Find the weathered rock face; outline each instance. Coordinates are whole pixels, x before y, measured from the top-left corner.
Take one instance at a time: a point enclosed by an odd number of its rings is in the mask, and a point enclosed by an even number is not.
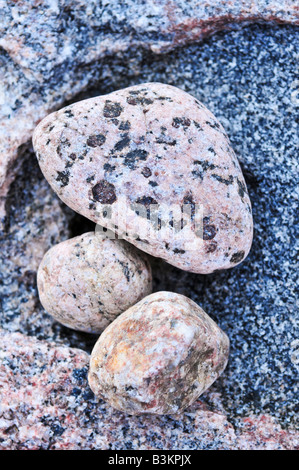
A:
[[[21,156],[20,146],[30,140],[34,128],[39,120],[94,82],[97,78],[101,65],[99,59],[136,47],[145,48],[158,53],[202,38],[220,29],[230,28],[234,23],[247,22],[275,21],[281,23],[298,23],[298,10],[293,0],[270,1],[232,2],[228,5],[226,1],[216,0],[200,3],[196,0],[155,1],[148,0],[141,5],[131,0],[102,2],[96,0],[87,4],[81,0],[55,0],[36,8],[35,2],[0,2],[1,21],[0,28],[0,156],[0,217],[4,216],[5,197],[14,173],[14,161]]]
[[[151,293],[152,285],[151,268],[146,258],[139,255],[135,249],[124,241],[118,240],[102,239],[92,231],[83,235],[65,241],[51,248],[45,255],[39,267],[37,281],[40,300],[46,311],[61,323],[73,329],[93,333],[100,332],[119,315],[144,297]]]
[[[197,399],[217,378],[223,371],[227,363],[229,350],[229,341],[227,336],[216,324],[196,303],[184,296],[169,292],[158,292],[145,298],[121,315],[102,333],[92,352],[90,361],[89,384],[96,395],[107,400],[113,407],[130,414],[150,413],[159,414],[173,414],[180,413]]]
[[[119,412],[101,400],[96,399],[88,386],[87,375],[89,356],[83,350],[60,346],[52,342],[42,341],[17,333],[10,333],[0,329],[0,376],[1,380],[0,397],[0,450],[107,450],[116,449],[123,450],[142,449],[223,449],[298,449],[299,433],[283,430],[274,419],[266,415],[240,419],[236,428],[231,424],[224,412],[218,394],[212,391],[211,396],[213,404],[209,405],[204,399],[195,403],[184,415],[170,417],[149,415],[131,416]]]
[[[242,261],[248,253],[251,245],[253,227],[250,202],[242,172],[224,129],[208,109],[192,96],[175,87],[159,83],[148,83],[121,90],[108,95],[78,102],[49,115],[37,127],[34,133],[33,142],[40,166],[44,175],[54,190],[68,206],[91,220],[121,234],[137,247],[182,269],[193,272],[206,273],[234,266]],[[185,212],[183,226],[181,221],[184,208]]]

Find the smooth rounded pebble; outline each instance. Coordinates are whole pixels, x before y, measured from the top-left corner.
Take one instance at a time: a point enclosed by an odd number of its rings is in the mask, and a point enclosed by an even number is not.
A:
[[[169,292],[158,292],[148,296],[122,314],[102,333],[94,347],[90,358],[89,383],[95,395],[107,401],[114,407],[129,414],[151,413],[158,414],[175,414],[181,412],[190,405],[213,383],[226,367],[229,351],[229,339],[210,317],[193,301],[182,295]]]
[[[175,87],[159,83],[146,83],[75,103],[51,114],[41,121],[34,132],[33,143],[42,172],[54,190],[69,207],[100,225],[117,232],[140,249],[181,269],[199,273],[207,273],[235,266],[247,257],[252,241],[253,225],[250,200],[239,164],[224,129],[212,113],[199,101],[187,93]],[[186,215],[180,215],[183,209]]]
[[[58,244],[50,249],[45,255],[39,267],[37,277],[38,289],[40,300],[46,311],[62,324],[73,329],[93,333],[99,333],[120,314],[152,292],[152,281],[151,268],[143,253],[139,254],[135,248],[124,241],[120,240],[102,239],[93,232],[89,232]]]

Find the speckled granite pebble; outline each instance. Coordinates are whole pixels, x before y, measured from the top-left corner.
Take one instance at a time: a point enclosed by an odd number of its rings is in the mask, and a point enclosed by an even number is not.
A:
[[[117,318],[102,334],[93,349],[90,362],[89,383],[95,394],[106,400],[114,407],[129,414],[151,413],[156,414],[173,414],[180,413],[191,404],[213,383],[226,367],[229,351],[229,341],[227,336],[216,324],[196,303],[184,296],[169,292],[157,292],[145,298]]]
[[[153,256],[162,258],[174,266],[191,272],[206,273],[235,266],[245,258],[251,246],[253,226],[250,200],[240,166],[222,126],[207,108],[191,95],[175,87],[159,83],[147,83],[76,103],[49,115],[38,125],[34,133],[33,142],[42,172],[58,196],[71,208],[93,221],[121,234],[134,245]],[[178,230],[179,218],[173,223],[173,215],[176,209],[183,210],[190,209],[182,230]],[[127,219],[119,218],[127,210]],[[153,220],[148,219],[152,214],[157,217]]]
[[[132,247],[124,241],[120,240],[103,239],[93,232],[82,235],[60,243],[49,250],[45,255],[39,267],[37,278],[38,289],[41,302],[47,312],[64,325],[77,330],[93,333],[100,332],[119,315],[144,297],[151,293],[152,287],[151,269],[149,262]]]

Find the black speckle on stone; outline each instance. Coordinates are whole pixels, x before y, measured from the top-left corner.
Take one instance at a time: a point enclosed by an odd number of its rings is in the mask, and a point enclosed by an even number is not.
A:
[[[91,183],[95,178],[95,175],[93,175],[88,177],[87,176],[86,181],[87,183]]]
[[[137,105],[137,99],[135,97],[129,96],[131,97],[127,97],[127,103],[134,106]]]
[[[56,148],[57,155],[58,154],[61,158],[62,154],[61,149],[61,145],[58,145]]]
[[[135,95],[139,95],[141,92],[141,90],[131,90],[130,89],[129,94],[134,96]]]
[[[160,96],[156,99],[162,101],[166,101],[173,102],[172,98],[170,97],[162,96]]]
[[[139,160],[144,161],[147,159],[148,153],[146,150],[140,149],[135,149],[137,150],[130,151],[125,157],[124,161],[124,165],[125,165],[131,169],[136,169],[136,167]]]
[[[131,124],[128,120],[126,121],[122,121],[119,126],[119,130],[130,130],[131,126]]]
[[[81,389],[80,389],[76,387],[74,387],[71,392],[71,395],[75,396],[76,397],[77,397],[81,395]]]
[[[172,139],[166,136],[161,136],[156,138],[156,143],[168,145],[173,146],[175,146],[177,142],[176,139]]]
[[[116,168],[116,166],[112,165],[109,163],[105,163],[103,166],[104,170],[107,172],[112,173]]]
[[[106,140],[106,137],[102,134],[97,134],[95,135],[90,135],[87,140],[86,143],[88,146],[93,148],[98,147],[104,144]]]
[[[175,254],[184,254],[185,252],[185,250],[176,248],[173,250],[174,255]]]
[[[49,144],[51,141],[51,139],[48,139],[46,143],[46,145],[50,145]]]
[[[123,112],[123,108],[120,104],[120,103],[109,101],[111,100],[106,100],[103,112],[104,117],[109,118],[115,118],[119,116]]]
[[[193,122],[195,126],[199,131],[203,131],[202,127],[201,126],[197,121],[193,120]]]
[[[209,147],[208,150],[209,152],[214,154],[216,156],[217,155],[216,152],[213,147]]]
[[[144,167],[141,172],[144,177],[147,178],[151,176],[152,174],[152,170],[151,172],[150,168],[146,167]]]
[[[206,253],[212,253],[216,251],[217,247],[217,242],[214,240],[211,241],[211,242],[206,245],[205,250]]]
[[[130,139],[128,134],[125,134],[123,138],[115,144],[113,151],[121,151],[125,148],[129,146],[130,142]]]
[[[230,262],[235,264],[238,263],[243,260],[244,256],[245,256],[245,252],[242,250],[243,251],[239,251],[235,253],[234,253],[230,259]]]
[[[203,221],[203,240],[212,240],[215,236],[217,232],[215,225],[209,224],[205,224]]]
[[[157,201],[153,198],[150,196],[144,196],[137,198],[136,202],[137,204],[141,204],[147,207],[148,207],[153,204],[157,204]]]
[[[210,127],[216,129],[220,129],[220,127],[219,123],[215,122],[217,121],[209,122],[211,121],[206,121],[206,124]]]
[[[138,104],[145,105],[149,105],[153,103],[153,100],[150,99],[143,96],[130,96],[128,97],[127,98],[127,103],[134,106]]]
[[[61,187],[64,187],[68,185],[69,183],[69,171],[58,171],[57,174],[56,181],[60,182],[61,183]]]
[[[191,120],[189,118],[181,117],[183,118],[176,117],[174,118],[173,119],[172,126],[176,128],[179,128],[180,126],[185,127],[189,127],[191,123]]]
[[[238,194],[240,195],[241,199],[243,199],[245,195],[246,191],[246,187],[244,183],[237,178],[238,190]]]
[[[51,426],[51,431],[53,432],[53,436],[61,436],[65,430],[66,429],[62,427],[58,424],[56,424]]]
[[[123,272],[126,278],[128,283],[130,282],[130,271],[128,265],[128,263],[125,263],[121,261],[119,261],[119,263],[122,267]]]
[[[158,183],[154,181],[149,181],[149,185],[153,187],[159,186],[158,185]]]
[[[66,109],[64,112],[68,118],[74,117],[74,115],[72,111],[70,109]]]
[[[190,205],[191,213],[191,220],[194,220],[195,213],[196,207],[196,205],[193,199],[193,196],[191,192],[187,194],[186,194],[183,199],[183,205]]]
[[[88,368],[86,367],[82,367],[84,368],[77,368],[73,369],[73,370],[72,374],[74,378],[79,384],[83,384],[87,379]]]
[[[234,178],[232,175],[229,175],[229,178],[227,179],[224,178],[219,175],[215,174],[212,174],[211,177],[215,179],[219,182],[224,184],[228,186],[229,185],[233,184]]]
[[[93,199],[102,204],[113,204],[117,199],[115,192],[115,186],[105,180],[102,180],[96,184],[92,189]]]
[[[211,163],[207,160],[196,160],[192,163],[195,165],[198,165],[198,167],[194,170],[192,172],[193,177],[197,178],[199,177],[202,181],[204,176],[204,175],[207,170],[213,170],[218,167],[217,166],[217,165]]]

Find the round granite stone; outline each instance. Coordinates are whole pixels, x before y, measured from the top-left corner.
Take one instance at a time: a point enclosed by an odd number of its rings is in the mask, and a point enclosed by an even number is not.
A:
[[[226,367],[229,351],[229,341],[227,336],[207,314],[194,302],[185,296],[169,292],[158,292],[148,296],[122,314],[102,333],[91,354],[89,377],[89,382],[94,393],[107,401],[116,408],[130,414],[150,413],[159,414],[172,414],[181,412],[192,403],[213,383]]]
[[[151,267],[143,255],[139,255],[134,247],[121,240],[103,239],[92,231],[60,243],[49,250],[45,255],[39,267],[37,279],[40,300],[46,311],[62,324],[74,329],[91,333],[97,333],[101,331],[119,315],[151,292],[152,286]]]

